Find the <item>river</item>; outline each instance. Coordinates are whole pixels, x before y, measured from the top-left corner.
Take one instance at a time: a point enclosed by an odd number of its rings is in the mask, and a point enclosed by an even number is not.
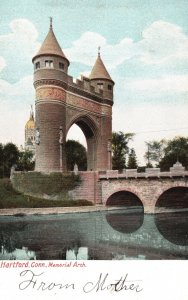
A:
[[[122,260],[173,259],[188,259],[188,211],[155,214],[155,215],[144,214],[141,208],[122,208],[117,210],[77,213],[42,215],[34,215],[0,216],[0,244],[1,248],[0,257],[1,260],[28,260],[32,259],[41,260],[84,260]]]

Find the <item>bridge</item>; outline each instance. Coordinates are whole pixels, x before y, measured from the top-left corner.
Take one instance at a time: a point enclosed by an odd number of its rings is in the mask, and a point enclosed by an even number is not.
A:
[[[121,171],[116,170],[96,171],[74,171],[75,175],[79,175],[80,179],[76,183],[76,185],[70,184],[67,187],[67,181],[74,180],[73,172],[64,173],[62,172],[45,173],[39,172],[13,172],[11,175],[11,180],[14,188],[21,192],[35,197],[55,200],[64,198],[76,200],[84,199],[92,202],[94,205],[99,204],[105,206],[124,206],[139,207],[146,213],[153,213],[164,208],[173,209],[188,209],[188,171],[178,162],[167,172],[161,172],[159,168],[146,168],[145,172],[140,173],[135,169],[128,169]]]
[[[161,172],[159,168],[146,168],[145,172],[139,174],[136,169],[123,170],[122,172],[115,170],[111,170],[96,172],[79,172],[82,180],[81,185],[72,191],[70,191],[70,195],[75,199],[87,199],[95,203],[95,204],[110,205],[116,206],[117,205],[142,206],[145,213],[154,213],[157,208],[164,207],[171,209],[172,208],[188,208],[188,171],[178,162],[171,167],[169,172]]]

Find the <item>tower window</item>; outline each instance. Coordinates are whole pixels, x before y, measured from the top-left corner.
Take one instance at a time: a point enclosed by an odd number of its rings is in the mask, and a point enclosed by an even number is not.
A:
[[[103,83],[97,83],[97,86],[100,88],[98,89],[103,89]]]
[[[36,62],[35,65],[35,69],[39,69],[40,67],[40,62]]]
[[[59,64],[59,68],[64,70],[64,64],[60,62]]]
[[[112,90],[112,86],[110,85],[108,85],[108,90]]]
[[[53,68],[53,61],[51,60],[46,60],[45,63],[45,67],[48,68]]]

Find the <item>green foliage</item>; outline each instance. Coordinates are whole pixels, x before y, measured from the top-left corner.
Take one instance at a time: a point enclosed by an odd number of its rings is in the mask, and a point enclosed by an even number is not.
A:
[[[24,171],[22,170],[26,171],[29,171],[34,170],[34,166],[33,155],[32,151],[26,150],[24,151],[20,151],[19,154],[19,160],[17,164],[17,170]]]
[[[175,137],[174,139],[170,140],[166,140],[147,142],[146,144],[148,148],[147,152],[145,153],[145,157],[147,160],[147,167],[151,167],[151,162],[155,162],[156,166],[160,167],[162,171],[169,171],[170,166],[171,167],[178,161],[182,163],[182,165],[188,168],[188,138],[182,137]]]
[[[136,154],[134,149],[132,148],[129,153],[127,167],[129,169],[137,169],[137,167],[138,167]]]
[[[165,140],[157,141],[153,140],[155,141],[146,142],[147,148],[147,150],[144,156],[147,162],[147,167],[153,167],[152,164],[153,163],[151,162],[156,163],[157,167],[163,156],[163,153],[165,145]]]
[[[15,172],[12,178],[13,186],[17,188],[17,189],[25,192],[26,193],[40,194],[40,195],[44,194],[49,195],[55,195],[61,193],[62,197],[64,198],[68,198],[67,194],[69,193],[67,192],[73,189],[80,184],[80,179],[79,175],[76,175],[68,173],[67,174],[59,172],[52,173],[48,174],[44,174],[39,172]],[[32,181],[32,186],[31,184]]]
[[[24,151],[19,151],[16,145],[12,143],[8,143],[4,145],[0,144],[0,178],[7,177],[11,176],[10,175],[11,168],[12,166],[16,166],[16,170],[24,170],[29,171],[34,169],[33,153],[32,152],[28,150]]]
[[[70,172],[71,171],[74,169],[74,165],[77,164],[80,171],[84,171],[87,170],[87,155],[86,150],[84,146],[78,142],[74,140],[68,140],[66,143],[66,152],[67,164],[67,168]]]
[[[164,149],[164,155],[162,159],[161,160],[159,165],[162,171],[168,171],[171,166],[178,161],[184,166],[187,168],[188,168],[188,138],[182,137],[177,137],[173,139],[166,142],[166,146]]]
[[[133,139],[131,138],[135,135],[132,133],[124,133],[120,131],[118,132],[113,132],[112,135],[112,168],[118,170],[124,169],[126,166],[126,153],[127,155],[129,150],[128,143],[129,141]]]
[[[0,164],[4,163],[3,162],[3,146],[1,142],[0,144]]]
[[[3,146],[0,142],[0,178],[2,178],[4,173],[3,157]]]
[[[1,149],[0,151],[2,156],[0,163],[1,177],[9,177],[10,175],[10,170],[12,166],[17,164],[19,160],[19,151],[17,147],[17,146],[12,143],[8,143],[3,146],[1,144]]]
[[[82,206],[90,206],[94,204],[84,199],[76,200],[69,200],[65,199],[57,200],[48,200],[34,197],[25,195],[14,190],[9,179],[7,178],[3,178],[5,179],[0,179],[0,208],[28,208],[49,207],[61,207]]]

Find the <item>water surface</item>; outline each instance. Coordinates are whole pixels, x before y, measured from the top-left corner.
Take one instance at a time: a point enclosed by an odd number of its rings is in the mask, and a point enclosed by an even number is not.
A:
[[[154,215],[144,215],[143,210],[138,208],[130,209],[121,208],[116,210],[96,212],[80,213],[75,213],[56,215],[8,216],[0,216],[0,244],[1,248],[0,259],[34,259],[38,260],[75,259],[105,260],[136,259],[188,259],[188,212],[163,213]]]

